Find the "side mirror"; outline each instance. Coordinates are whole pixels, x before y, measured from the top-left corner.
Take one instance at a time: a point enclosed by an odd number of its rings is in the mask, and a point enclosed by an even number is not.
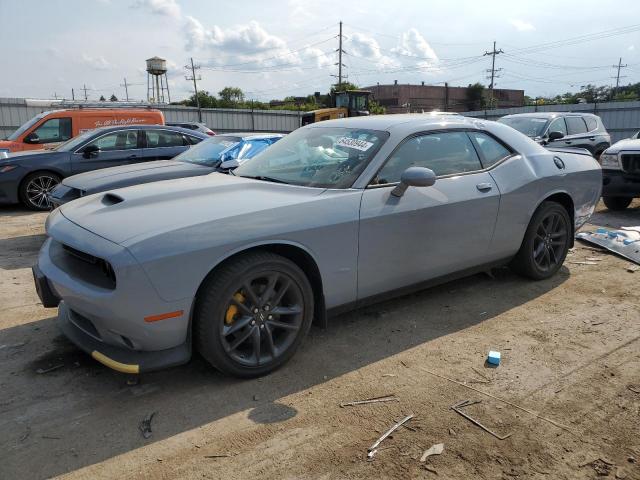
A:
[[[402,174],[400,184],[395,187],[392,191],[391,194],[397,197],[402,197],[409,186],[420,187],[425,187],[434,185],[436,178],[434,171],[430,169],[422,167],[408,167]]]
[[[34,132],[30,132],[27,136],[26,135],[23,141],[28,144],[38,144],[40,140],[38,135]]]
[[[231,170],[237,168],[240,164],[240,162],[236,159],[232,159],[228,160],[222,161],[219,167],[220,170]]]
[[[553,141],[558,140],[564,137],[564,134],[558,131],[553,131],[548,134],[548,139],[549,141]]]
[[[96,145],[89,145],[83,149],[83,157],[87,159],[97,157],[99,152],[100,152],[100,148]]]

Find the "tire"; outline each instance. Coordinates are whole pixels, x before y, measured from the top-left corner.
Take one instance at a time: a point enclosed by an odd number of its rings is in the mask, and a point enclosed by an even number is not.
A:
[[[564,207],[556,202],[547,201],[542,203],[534,213],[525,234],[521,247],[511,264],[512,269],[524,276],[536,280],[542,280],[552,277],[561,267],[566,257],[570,244],[572,228],[570,218]]]
[[[20,201],[28,208],[32,210],[44,211],[52,209],[48,196],[53,188],[60,183],[61,177],[53,172],[45,171],[34,172],[26,176],[21,183],[19,189],[19,193]]]
[[[609,210],[616,211],[621,211],[626,209],[631,203],[633,199],[632,197],[603,197],[603,201],[605,205]]]
[[[314,307],[314,294],[310,283],[303,271],[293,262],[281,256],[266,251],[259,251],[243,255],[222,266],[206,279],[197,296],[194,320],[194,337],[197,350],[210,364],[227,375],[248,378],[264,375],[278,368],[291,358],[308,332],[312,322]]]

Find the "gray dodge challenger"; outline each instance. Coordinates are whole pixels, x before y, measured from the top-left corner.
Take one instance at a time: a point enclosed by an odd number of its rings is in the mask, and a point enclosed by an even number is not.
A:
[[[599,164],[588,152],[550,151],[508,126],[494,122],[433,114],[359,117],[327,121],[300,128],[230,174],[214,173],[206,176],[151,183],[83,197],[53,211],[46,222],[47,237],[33,271],[37,290],[45,307],[58,307],[58,322],[69,339],[100,362],[121,372],[138,373],[186,363],[194,349],[223,373],[243,377],[260,376],[282,365],[296,352],[314,320],[322,324],[329,314],[504,264],[536,281],[554,275],[563,263],[577,228],[589,219],[601,194],[602,176]]]

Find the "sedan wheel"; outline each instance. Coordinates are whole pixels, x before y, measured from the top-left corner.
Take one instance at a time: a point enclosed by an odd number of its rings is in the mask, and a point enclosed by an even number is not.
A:
[[[46,172],[37,172],[26,177],[20,188],[20,196],[23,203],[29,208],[35,210],[51,210],[51,203],[49,197],[51,192],[60,182],[60,177],[54,173]]]
[[[610,210],[617,211],[621,211],[626,209],[631,203],[633,199],[632,197],[603,197],[603,201],[606,207]]]
[[[523,275],[533,279],[540,280],[553,276],[561,267],[566,257],[569,248],[572,230],[569,216],[563,206],[554,202],[544,202],[534,214],[527,229],[521,248],[512,263],[512,268]]]
[[[227,374],[245,377],[262,375],[280,366],[291,357],[306,334],[311,323],[313,312],[313,294],[309,282],[304,274],[294,263],[283,257],[266,252],[259,252],[244,256],[214,272],[202,289],[197,302],[195,319],[197,347],[202,355],[215,367]]]

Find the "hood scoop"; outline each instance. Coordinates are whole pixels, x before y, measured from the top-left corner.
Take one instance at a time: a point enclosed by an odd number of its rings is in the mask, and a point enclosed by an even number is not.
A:
[[[121,197],[113,193],[106,193],[101,200],[101,203],[106,206],[111,206],[122,202],[125,200]]]

